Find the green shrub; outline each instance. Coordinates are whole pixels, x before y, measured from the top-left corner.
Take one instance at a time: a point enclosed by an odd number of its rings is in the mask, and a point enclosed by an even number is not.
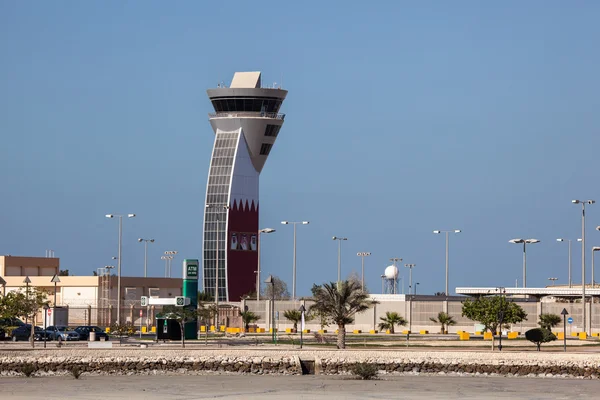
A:
[[[78,366],[72,366],[70,370],[71,373],[75,379],[79,379],[80,375],[81,377],[82,372],[79,368]]]
[[[36,369],[34,365],[29,363],[25,364],[24,363],[21,367],[21,373],[23,373],[26,377],[30,377],[35,373]]]
[[[540,347],[542,343],[546,343],[552,341],[557,340],[556,336],[552,332],[547,329],[538,328],[534,328],[529,330],[525,332],[526,339],[532,342],[537,345],[537,350],[540,351]]]
[[[363,380],[368,380],[375,379],[378,374],[378,369],[376,365],[369,363],[361,362],[353,365],[351,370],[354,375]]]

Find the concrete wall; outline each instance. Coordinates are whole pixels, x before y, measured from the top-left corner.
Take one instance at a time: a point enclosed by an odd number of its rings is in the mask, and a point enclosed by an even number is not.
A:
[[[0,275],[4,278],[12,276],[52,276],[59,273],[59,258],[33,257],[26,257],[5,255],[7,256],[0,256]]]
[[[376,329],[381,317],[385,316],[385,312],[397,312],[409,322],[406,327],[395,330],[399,331],[410,328],[414,332],[421,330],[427,330],[431,333],[436,333],[440,331],[440,326],[430,321],[431,317],[436,318],[438,313],[444,310],[444,304],[443,300],[435,301],[412,301],[412,319],[411,316],[411,301],[395,300],[393,301],[382,301],[370,309],[355,316],[355,322],[347,327],[347,331],[358,329],[367,332],[372,329]],[[567,332],[574,331],[580,331],[582,326],[582,309],[580,303],[543,303],[532,300],[514,300],[524,309],[528,316],[527,321],[514,325],[509,329],[522,332],[537,327],[539,313],[550,313],[559,315],[565,307],[574,320],[570,327],[567,323]],[[462,316],[462,302],[457,300],[450,300],[448,304],[448,312],[457,321],[456,325],[450,327],[449,332],[454,333],[460,330],[474,332],[476,322]],[[275,312],[279,311],[279,318],[275,317],[275,324],[281,332],[293,327],[292,323],[286,320],[283,315],[284,311],[290,309],[299,309],[302,303],[308,309],[313,302],[300,300],[294,301],[275,301]],[[271,316],[269,314],[270,300],[262,300],[258,302],[253,299],[240,303],[259,316],[258,326],[266,328],[270,327]],[[600,332],[600,303],[594,303],[592,311],[592,332]],[[321,328],[317,320],[307,322],[307,328],[314,331]],[[337,325],[333,324],[326,328],[330,331],[337,329]],[[590,305],[588,302],[586,314],[589,322]],[[555,329],[561,332],[562,325]]]

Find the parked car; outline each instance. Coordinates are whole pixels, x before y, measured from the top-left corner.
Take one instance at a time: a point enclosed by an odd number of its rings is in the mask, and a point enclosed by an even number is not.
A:
[[[24,325],[24,322],[17,318],[0,318],[0,326],[8,327],[15,326],[19,326]]]
[[[96,337],[96,341],[102,340],[99,338],[104,338],[104,340],[108,340],[109,338],[107,334],[99,327],[95,326],[78,326],[75,330],[80,336],[80,340],[89,340],[89,333],[91,332],[95,332]]]
[[[48,333],[49,340],[68,341],[76,341],[80,340],[80,336],[78,332],[66,326],[50,326],[46,328],[47,335]]]
[[[29,340],[31,333],[31,324],[24,324],[14,329],[11,333],[12,341],[26,340],[25,341]],[[44,330],[44,329],[38,326],[34,326],[34,340],[44,340],[48,336]]]
[[[6,338],[6,333],[3,328],[0,327],[0,340],[5,340]]]

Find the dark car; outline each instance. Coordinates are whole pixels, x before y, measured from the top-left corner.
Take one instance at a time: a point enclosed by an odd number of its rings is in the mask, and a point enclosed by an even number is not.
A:
[[[80,335],[74,330],[66,326],[50,326],[45,329],[49,337],[49,340],[68,341],[76,341],[80,340]]]
[[[0,327],[0,340],[5,340],[6,338],[6,334],[3,328]]]
[[[104,341],[109,339],[107,334],[99,327],[95,326],[80,326],[74,329],[79,334],[80,338],[80,340],[89,340],[89,333],[91,332],[95,332],[96,337],[96,341],[102,340],[100,339],[104,337]]]
[[[13,341],[25,340],[26,341],[30,339],[31,333],[31,324],[25,324],[16,328],[11,332],[12,340]],[[34,326],[34,340],[38,341],[41,340],[45,340],[49,336],[44,329],[38,326]]]
[[[15,326],[19,326],[24,325],[24,322],[17,318],[0,318],[0,326],[7,327]]]

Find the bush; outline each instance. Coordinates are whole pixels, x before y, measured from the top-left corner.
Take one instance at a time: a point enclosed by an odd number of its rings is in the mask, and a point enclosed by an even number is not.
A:
[[[34,373],[36,370],[35,366],[32,364],[27,363],[27,364],[22,365],[21,369],[21,373],[22,373],[27,377],[31,377]]]
[[[537,350],[540,351],[540,347],[542,343],[546,343],[557,339],[553,333],[547,329],[538,328],[534,328],[529,330],[525,333],[526,339],[532,342],[537,345]]]
[[[363,380],[370,380],[376,378],[378,374],[378,369],[376,365],[363,362],[354,364],[352,368],[352,373],[358,377]]]
[[[70,370],[71,373],[75,379],[79,379],[80,375],[81,377],[82,372],[79,368],[78,366],[72,366]]]

